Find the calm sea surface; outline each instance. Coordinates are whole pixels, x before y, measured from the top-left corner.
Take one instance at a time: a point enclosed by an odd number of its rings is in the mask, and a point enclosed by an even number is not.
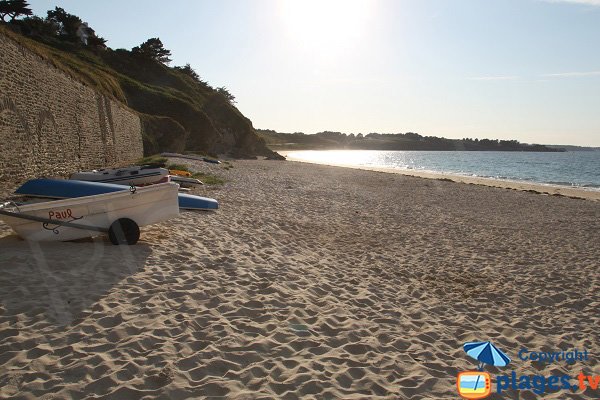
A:
[[[581,187],[600,191],[600,151],[551,153],[509,152],[449,151],[382,151],[360,150],[327,150],[325,151],[292,151],[287,153],[290,157],[307,161],[326,164],[394,168],[405,170],[420,170],[516,181],[526,181],[546,184]]]

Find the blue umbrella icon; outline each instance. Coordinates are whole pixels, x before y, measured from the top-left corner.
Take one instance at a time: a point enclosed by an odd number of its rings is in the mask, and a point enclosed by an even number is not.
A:
[[[483,371],[483,365],[487,364],[495,366],[504,367],[510,363],[510,358],[488,340],[484,342],[468,342],[464,344],[464,351],[471,357],[479,361],[479,370]]]

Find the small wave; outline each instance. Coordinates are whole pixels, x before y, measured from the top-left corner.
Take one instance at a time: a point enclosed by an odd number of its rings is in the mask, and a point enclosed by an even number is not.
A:
[[[545,183],[553,185],[566,186],[570,186],[574,187],[581,186],[572,182],[562,181],[546,181],[543,183]]]
[[[600,188],[600,185],[596,184],[584,183],[580,184],[580,183],[569,182],[559,181],[548,181],[547,184],[563,186],[567,186],[579,188],[583,188],[596,189]]]

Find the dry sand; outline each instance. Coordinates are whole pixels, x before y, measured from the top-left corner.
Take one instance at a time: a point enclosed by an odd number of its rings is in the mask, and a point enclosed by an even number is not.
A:
[[[477,364],[462,352],[464,341],[491,340],[514,359],[509,367],[487,371],[534,375],[600,373],[600,275],[600,202],[351,169],[276,161],[234,161],[232,169],[200,163],[199,169],[210,169],[229,180],[224,186],[195,191],[219,200],[222,208],[216,213],[183,213],[179,219],[142,229],[142,241],[134,247],[116,247],[102,239],[72,243],[35,244],[22,241],[0,222],[0,398],[59,398],[170,399],[199,398],[430,399],[457,398],[455,380],[457,372],[474,369]],[[561,362],[545,366],[516,358],[521,347],[537,351],[588,349],[591,353],[589,361],[571,366]],[[563,391],[544,396],[548,399],[597,398],[599,390],[582,394]],[[540,398],[530,391],[510,391],[489,398]]]

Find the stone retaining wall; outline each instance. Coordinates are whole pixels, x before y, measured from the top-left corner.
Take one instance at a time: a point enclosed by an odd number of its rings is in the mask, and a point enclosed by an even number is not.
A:
[[[94,90],[64,73],[39,56],[0,32],[0,181],[20,182],[30,178],[44,176],[63,176],[78,170],[96,168],[129,162],[142,157],[143,149],[140,118],[136,113],[122,104]]]

